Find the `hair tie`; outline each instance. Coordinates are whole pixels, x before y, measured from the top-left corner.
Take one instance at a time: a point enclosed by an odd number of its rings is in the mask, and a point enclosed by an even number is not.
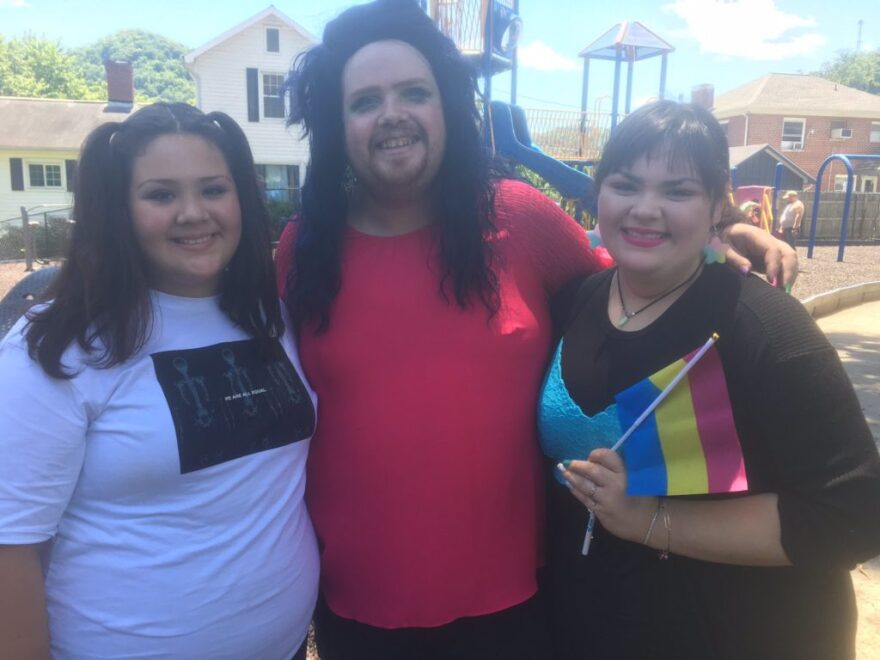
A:
[[[119,134],[123,129],[123,124],[118,122],[113,123],[115,124],[111,124],[113,127],[113,131],[110,135],[108,139],[108,145],[113,148],[114,142]]]

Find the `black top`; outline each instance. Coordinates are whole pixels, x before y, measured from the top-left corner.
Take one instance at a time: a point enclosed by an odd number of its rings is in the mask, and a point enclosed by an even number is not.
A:
[[[555,299],[556,325],[565,338],[562,360],[563,378],[571,396],[586,414],[593,415],[612,404],[614,395],[702,345],[714,330],[722,336],[717,343],[745,461],[750,493],[778,492],[783,548],[795,566],[780,568],[744,567],[699,561],[677,556],[661,562],[656,551],[612,536],[599,525],[588,557],[579,555],[588,511],[561,485],[550,478],[551,585],[558,658],[641,658],[832,659],[854,657],[856,610],[849,569],[880,551],[880,458],[851,385],[834,350],[799,302],[754,277],[744,278],[725,266],[708,266],[687,291],[655,323],[637,332],[624,332],[611,325],[606,312],[612,271],[607,271],[567,286]]]

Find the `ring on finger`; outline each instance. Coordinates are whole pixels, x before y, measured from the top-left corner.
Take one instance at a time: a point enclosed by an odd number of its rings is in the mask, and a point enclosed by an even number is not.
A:
[[[589,497],[590,499],[594,499],[598,488],[598,485],[594,483],[591,488],[589,493]]]

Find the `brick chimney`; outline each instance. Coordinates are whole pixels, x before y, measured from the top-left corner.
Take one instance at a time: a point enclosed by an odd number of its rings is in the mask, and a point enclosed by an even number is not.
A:
[[[693,87],[691,93],[691,103],[699,106],[711,111],[714,105],[714,85],[710,84],[701,84]]]
[[[115,62],[107,59],[104,63],[108,90],[108,101],[107,112],[122,112],[127,113],[131,111],[134,101],[133,72],[131,62]]]

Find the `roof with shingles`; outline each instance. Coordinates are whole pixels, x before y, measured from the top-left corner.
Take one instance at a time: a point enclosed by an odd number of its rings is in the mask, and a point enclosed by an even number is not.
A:
[[[746,114],[786,115],[795,117],[806,116],[823,116],[827,117],[880,119],[880,96],[865,92],[812,75],[770,73],[718,96],[714,100],[713,114],[720,119]]]
[[[765,152],[778,162],[782,162],[786,167],[798,176],[808,182],[814,182],[815,178],[801,168],[790,159],[769,144],[764,143],[744,146],[730,147],[729,152],[729,162],[731,167],[738,166],[752,157],[761,152]]]
[[[104,101],[91,101],[4,97],[0,97],[0,149],[47,150],[79,150],[85,138],[94,128],[108,121],[124,121],[131,113],[119,112],[107,112],[108,103]],[[131,111],[139,109],[136,104]]]

